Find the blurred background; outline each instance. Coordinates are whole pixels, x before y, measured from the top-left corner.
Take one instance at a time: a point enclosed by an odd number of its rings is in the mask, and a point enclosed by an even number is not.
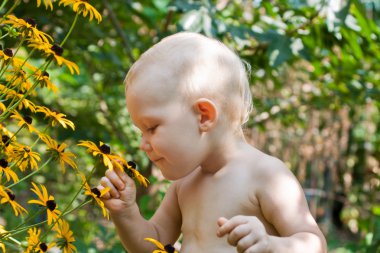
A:
[[[178,31],[194,31],[219,39],[236,51],[248,65],[255,109],[245,129],[248,140],[258,148],[283,160],[300,181],[305,191],[311,209],[327,238],[330,252],[380,252],[380,26],[380,0],[204,0],[195,1],[172,0],[121,1],[95,0],[91,2],[103,16],[103,21],[99,24],[80,18],[70,39],[66,42],[64,56],[80,65],[81,75],[71,76],[65,68],[57,68],[49,71],[52,82],[58,86],[60,93],[41,93],[37,99],[39,103],[48,105],[67,115],[76,125],[76,131],[54,129],[59,139],[74,143],[84,139],[107,142],[115,151],[125,154],[127,160],[134,160],[143,174],[151,180],[149,188],[139,188],[138,197],[142,212],[147,217],[151,216],[164,194],[168,184],[138,148],[139,135],[132,126],[125,107],[123,80],[131,64],[147,49],[162,38]],[[78,252],[123,252],[112,224],[102,217],[99,209],[89,206],[70,215]],[[61,41],[69,29],[75,14],[56,4],[53,11],[36,7],[36,1],[24,0],[13,12],[20,18],[29,17],[35,19],[40,29],[53,36],[56,41]],[[80,185],[69,172],[60,177],[52,170],[39,175],[40,179],[55,190],[56,199],[64,199]],[[77,163],[83,167],[89,167],[91,162],[79,149]],[[11,216],[0,209],[0,218],[12,224]],[[98,170],[93,180],[94,186],[105,171]]]

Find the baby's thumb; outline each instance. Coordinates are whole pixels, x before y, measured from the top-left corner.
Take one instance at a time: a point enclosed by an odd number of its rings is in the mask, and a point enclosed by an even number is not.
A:
[[[221,237],[225,235],[226,231],[226,229],[221,227],[229,220],[223,217],[219,217],[221,218],[218,218],[217,222],[218,228],[216,233],[218,237]]]
[[[220,217],[219,219],[218,217],[217,223],[220,228],[222,226],[229,220],[224,217]]]

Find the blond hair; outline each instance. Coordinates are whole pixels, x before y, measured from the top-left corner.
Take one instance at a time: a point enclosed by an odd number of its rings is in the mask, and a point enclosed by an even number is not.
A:
[[[175,89],[191,102],[198,98],[204,97],[210,99],[220,107],[225,116],[227,121],[240,127],[247,121],[252,110],[252,98],[245,66],[236,53],[219,41],[196,33],[185,32],[181,32],[165,38],[145,52],[131,68],[128,73],[125,80],[126,89],[132,84],[134,79],[146,69],[147,64],[158,64],[164,68],[170,68],[171,72],[176,79],[176,85]]]

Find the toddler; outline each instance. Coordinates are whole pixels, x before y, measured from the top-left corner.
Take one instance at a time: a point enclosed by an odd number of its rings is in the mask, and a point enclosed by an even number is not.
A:
[[[310,212],[302,189],[295,177],[283,162],[260,151],[246,142],[243,135],[242,126],[248,118],[252,105],[252,98],[244,65],[236,54],[219,41],[194,33],[184,32],[167,37],[145,52],[131,68],[125,80],[126,90],[126,103],[132,122],[142,131],[141,148],[149,158],[161,171],[164,177],[173,181],[162,202],[151,219],[146,221],[141,215],[136,200],[135,182],[119,169],[108,170],[100,182],[99,189],[108,186],[111,190],[102,198],[108,210],[124,246],[129,253],[143,253],[152,252],[154,245],[143,240],[147,237],[156,239],[163,244],[174,244],[182,233],[181,253],[265,253],[269,252],[290,253],[327,253],[325,239]]]

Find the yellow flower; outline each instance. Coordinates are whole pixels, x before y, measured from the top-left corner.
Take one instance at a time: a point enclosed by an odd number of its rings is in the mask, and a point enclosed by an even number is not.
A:
[[[31,39],[38,41],[45,42],[53,41],[52,37],[44,32],[40,31],[36,28],[36,23],[33,19],[29,18],[25,20],[24,19],[20,19],[13,15],[8,15],[6,20],[2,23],[13,25],[11,26],[17,29],[18,29],[22,36]]]
[[[16,70],[23,69],[21,68],[26,67],[30,70],[34,72],[38,69],[32,65],[24,59],[17,57],[13,57],[12,63],[12,67]]]
[[[41,88],[42,87],[46,87],[50,90],[52,90],[55,94],[58,90],[57,86],[56,86],[50,81],[48,72],[45,71],[43,72],[39,70],[35,72],[34,72],[33,76],[39,83]]]
[[[12,140],[11,140],[9,134],[4,132],[3,134],[0,134],[1,138],[0,143],[0,150],[7,154],[11,152],[12,149],[11,146],[9,146]],[[4,127],[3,129],[0,125],[0,133],[3,132]],[[15,138],[16,137],[13,137],[13,141]]]
[[[33,188],[30,189],[38,196],[39,200],[32,200],[28,201],[28,203],[33,204],[37,204],[46,207],[47,215],[47,221],[48,225],[51,225],[53,221],[55,223],[54,227],[58,226],[57,225],[57,221],[61,212],[62,211],[58,210],[58,206],[55,201],[53,196],[48,194],[46,187],[40,184],[41,190],[40,189],[36,184],[32,182]]]
[[[31,170],[39,168],[37,162],[40,161],[40,157],[38,153],[37,152],[33,152],[31,148],[28,146],[17,143],[12,143],[11,146],[12,152],[9,153],[9,157],[8,157],[10,162],[16,162],[16,165],[21,169],[19,170],[23,171],[27,168],[30,168]]]
[[[102,17],[100,13],[90,4],[88,2],[90,1],[86,0],[60,0],[59,5],[63,4],[65,6],[73,4],[73,11],[79,14],[83,13],[83,17],[86,17],[89,12],[90,16],[89,14],[90,21],[95,17],[98,21],[99,24],[102,20]]]
[[[41,112],[45,114],[45,118],[48,118],[52,120],[51,123],[51,124],[53,127],[57,124],[59,124],[63,126],[66,130],[67,126],[68,126],[75,130],[75,126],[73,122],[65,118],[67,116],[64,114],[53,111],[46,107],[42,106],[36,106],[36,110],[37,112]]]
[[[13,90],[9,89],[2,85],[0,85],[0,89],[1,93],[5,94],[5,93],[7,94],[5,98],[8,100],[13,100],[17,101],[22,99],[21,103],[18,106],[18,110],[27,109],[34,113],[36,111],[34,103],[24,97],[23,99],[23,97],[24,95]]]
[[[64,143],[59,144],[49,136],[44,134],[39,134],[40,138],[45,142],[48,147],[47,151],[51,152],[56,159],[59,159],[61,169],[64,174],[65,172],[65,163],[74,169],[78,169],[76,163],[71,159],[76,157],[73,153],[69,152],[65,152],[66,144]]]
[[[144,238],[144,240],[148,241],[156,245],[158,249],[159,250],[155,250],[151,253],[178,253],[172,245],[168,244],[164,246],[158,241],[152,238]]]
[[[0,103],[0,114],[5,111],[6,111],[6,107],[1,101]]]
[[[61,56],[63,53],[63,48],[56,44],[52,45],[49,43],[35,40],[30,43],[29,42],[28,46],[44,52],[44,54],[48,57],[53,57],[56,61],[59,66],[63,65],[63,64],[67,66],[69,69],[71,74],[77,73],[78,74],[80,73],[79,68],[75,63],[68,60],[67,60]]]
[[[48,7],[52,8],[51,9],[52,12],[53,8],[52,2],[54,2],[54,0],[44,0],[44,4],[46,8],[47,11]],[[41,4],[41,0],[37,0],[37,6],[38,8]]]
[[[91,188],[88,183],[85,176],[81,173],[79,174],[82,180],[84,187],[85,191],[84,194],[88,196],[90,196],[95,200],[98,205],[102,210],[103,216],[109,219],[109,215],[107,211],[103,202],[103,201],[100,200],[100,196],[101,197],[110,190],[108,187],[105,188],[100,191],[96,188]]]
[[[77,145],[79,146],[83,146],[88,148],[86,152],[91,153],[94,157],[99,156],[101,157],[103,162],[105,166],[112,170],[114,166],[115,165],[121,169],[122,167],[119,162],[123,160],[121,157],[116,155],[112,155],[110,151],[110,147],[104,143],[100,141],[100,145],[98,146],[94,143],[90,141],[79,141],[81,142]]]
[[[26,209],[24,208],[19,204],[15,201],[16,196],[15,195],[10,189],[3,189],[3,186],[0,185],[0,204],[2,204],[9,203],[13,209],[14,212],[17,217],[20,214],[22,217],[23,213],[28,213]]]
[[[139,183],[146,187],[148,186],[149,182],[149,180],[142,175],[140,173],[136,168],[136,164],[135,163],[131,161],[127,162],[123,161],[123,167],[126,172],[129,176],[130,177],[137,180]]]
[[[4,59],[5,63],[6,62],[10,59],[12,59],[13,55],[13,51],[11,49],[7,48],[3,49],[5,50],[0,50],[0,59]]]
[[[19,180],[17,175],[8,165],[8,161],[6,159],[2,158],[1,160],[0,158],[0,175],[5,175],[6,178],[8,183],[12,178],[13,182],[18,182]]]
[[[7,72],[11,72],[11,74],[6,74],[5,77],[7,82],[12,82],[11,85],[16,88],[19,92],[24,93],[29,90],[32,86],[32,84],[28,79],[28,77],[25,71],[21,69],[9,69],[11,70],[7,70]],[[37,93],[33,92],[32,95],[34,95]]]
[[[0,227],[0,238],[1,238],[3,234],[7,233],[7,232],[1,224]],[[0,242],[0,249],[2,249],[2,252],[5,253],[6,251],[5,246],[4,244]]]
[[[42,253],[47,251],[55,245],[55,243],[50,243],[48,246],[46,243],[42,242],[40,242],[40,238],[41,230],[35,227],[28,229],[28,234],[29,236],[27,238],[28,246],[26,250],[25,249],[25,253]]]
[[[13,115],[10,117],[15,119],[18,120],[17,126],[22,127],[26,126],[31,133],[34,132],[39,132],[36,128],[32,126],[33,119],[28,115],[22,116],[16,111],[13,111]]]
[[[16,138],[13,133],[6,128],[3,124],[0,124],[0,136],[1,134],[0,150],[6,151],[4,152],[8,154],[9,154],[12,148],[10,145]],[[10,137],[13,136],[14,136],[11,141]]]
[[[58,240],[57,245],[60,249],[63,249],[63,253],[68,253],[77,252],[77,251],[76,247],[72,244],[75,240],[73,236],[73,232],[70,229],[68,222],[64,221],[65,220],[61,220],[58,222],[58,226],[56,227],[58,235],[57,236]]]

